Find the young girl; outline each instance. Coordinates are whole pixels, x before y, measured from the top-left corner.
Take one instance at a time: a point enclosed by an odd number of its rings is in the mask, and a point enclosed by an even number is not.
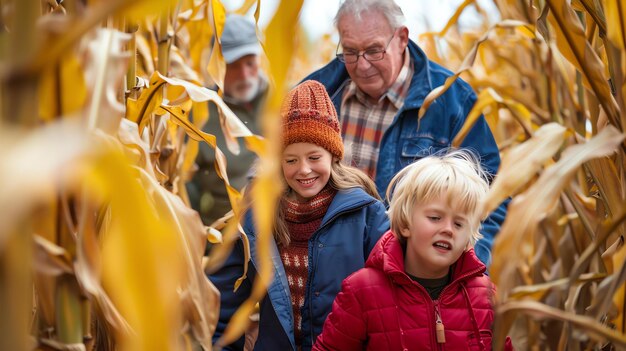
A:
[[[387,199],[391,197],[389,211],[391,230],[384,235],[372,252],[364,268],[353,274],[344,281],[320,336],[313,350],[491,350],[492,333],[491,329],[494,317],[491,301],[495,288],[485,273],[486,267],[475,256],[473,246],[480,236],[478,231],[480,224],[478,208],[488,189],[488,183],[478,163],[465,151],[454,151],[446,155],[426,157],[406,167],[393,178],[387,191]]]
[[[283,146],[282,169],[286,190],[278,206],[278,215],[275,225],[273,257],[275,275],[266,296],[260,303],[259,333],[254,350],[310,350],[331,308],[333,300],[340,289],[342,280],[363,266],[370,252],[378,240],[389,227],[384,205],[377,199],[375,185],[364,173],[340,163],[344,151],[336,111],[323,86],[316,81],[307,81],[300,84],[289,93],[281,109],[283,128]],[[248,297],[255,278],[255,258],[253,253],[247,280],[233,293],[233,285],[243,272],[244,257],[242,244],[240,240],[222,268],[209,278],[221,292],[220,316],[214,340],[220,336],[238,306]],[[256,236],[251,213],[247,212],[243,229],[248,236],[252,254],[255,250]],[[226,348],[243,349],[243,338]]]

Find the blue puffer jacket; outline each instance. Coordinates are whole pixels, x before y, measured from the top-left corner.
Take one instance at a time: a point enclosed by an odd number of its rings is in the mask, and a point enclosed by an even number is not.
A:
[[[367,194],[360,187],[337,192],[326,213],[319,228],[313,234],[309,242],[309,253],[308,277],[302,316],[303,350],[310,350],[317,336],[321,332],[324,321],[330,312],[334,298],[340,290],[343,279],[352,273],[363,267],[371,251],[380,237],[388,230],[389,224],[384,205]],[[285,271],[277,247],[273,243],[272,258],[275,273],[273,281],[269,287],[267,295],[260,303],[259,333],[254,350],[295,350],[294,335],[294,320],[289,289]],[[256,233],[252,220],[252,216],[250,212],[245,215],[244,230],[248,235],[251,251],[251,263],[249,267],[248,276],[237,291],[233,292],[233,284],[243,273],[244,256],[242,241],[238,241],[232,253],[220,270],[209,277],[221,293],[220,314],[214,341],[221,336],[228,322],[236,310],[249,295],[256,276]],[[227,350],[242,350],[244,341],[242,337],[239,341],[226,347]]]
[[[380,195],[384,194],[391,179],[402,168],[418,159],[450,146],[452,141],[463,125],[476,100],[476,96],[472,88],[461,79],[457,79],[448,90],[431,104],[422,119],[418,122],[418,113],[426,96],[435,88],[442,85],[453,73],[428,59],[425,54],[413,41],[409,41],[408,47],[414,63],[414,73],[404,105],[395,117],[390,127],[384,131],[380,146],[375,182]],[[480,116],[460,147],[469,149],[480,157],[483,168],[492,175],[496,174],[500,164],[499,150],[484,117]],[[341,101],[344,90],[351,81],[344,64],[336,59],[305,78],[319,81],[325,86],[339,114],[341,110]],[[483,223],[481,232],[484,236],[475,247],[477,257],[488,266],[491,260],[491,249],[494,238],[504,220],[506,213],[507,200],[498,207]]]

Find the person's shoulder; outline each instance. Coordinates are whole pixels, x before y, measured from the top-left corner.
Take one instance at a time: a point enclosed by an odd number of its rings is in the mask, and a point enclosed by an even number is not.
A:
[[[338,194],[343,194],[348,195],[355,196],[372,197],[361,187],[357,186],[349,188],[341,189],[338,190]]]
[[[338,190],[338,198],[342,201],[349,201],[353,202],[358,203],[358,205],[366,204],[372,206],[377,206],[381,205],[384,206],[382,202],[374,197],[368,193],[361,187],[351,187],[353,188],[342,189]]]
[[[388,279],[383,271],[377,268],[371,267],[366,267],[358,270],[349,276],[344,280],[344,285],[348,286],[353,292],[357,292],[364,289],[368,289],[375,287],[388,287],[389,283]]]

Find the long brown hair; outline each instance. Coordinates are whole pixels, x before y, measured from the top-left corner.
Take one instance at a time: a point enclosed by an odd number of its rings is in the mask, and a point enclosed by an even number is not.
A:
[[[381,200],[374,183],[364,172],[354,167],[342,164],[340,160],[333,160],[328,184],[333,188],[337,190],[343,190],[353,188],[361,188],[367,193],[376,199]],[[290,236],[287,227],[284,215],[285,210],[282,201],[279,201],[278,205],[276,218],[274,222],[274,237],[278,245],[285,247],[289,246],[290,242]],[[283,196],[287,196],[292,189],[287,188]]]

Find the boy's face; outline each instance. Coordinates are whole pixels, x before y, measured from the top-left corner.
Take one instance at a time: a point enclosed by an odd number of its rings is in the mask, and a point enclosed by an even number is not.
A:
[[[468,219],[465,214],[457,212],[446,203],[445,197],[440,197],[428,203],[414,205],[411,221],[408,228],[402,229],[400,234],[406,238],[407,244],[405,259],[405,268],[408,273],[416,277],[430,279],[441,278],[448,274],[449,268],[461,255],[468,247],[471,235]]]

